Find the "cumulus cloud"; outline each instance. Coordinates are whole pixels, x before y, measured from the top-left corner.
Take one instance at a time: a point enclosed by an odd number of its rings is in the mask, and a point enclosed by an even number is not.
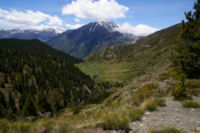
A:
[[[63,22],[62,21],[59,17],[55,16],[53,16],[43,13],[39,11],[33,12],[35,11],[27,10],[24,12],[19,11],[15,10],[6,10],[0,9],[0,25],[3,26],[16,28],[14,27],[24,27],[22,28],[38,26],[42,23],[46,25],[53,26],[62,26]]]
[[[114,0],[75,0],[71,3],[66,5],[62,8],[62,14],[65,15],[73,15],[77,17],[78,18],[86,19],[88,18],[93,19],[97,19],[101,20],[110,19],[125,18],[125,14],[129,9],[128,7],[121,5]]]
[[[76,29],[81,27],[82,26],[84,25],[82,24],[73,24],[75,25],[70,24],[66,24],[65,26],[70,29]]]
[[[146,36],[155,32],[159,30],[159,29],[146,25],[142,24],[140,24],[136,26],[132,26],[132,25],[128,23],[123,23],[125,24],[119,25],[119,27],[114,30],[116,30],[120,32],[125,33],[133,34],[139,36]]]
[[[73,20],[78,23],[79,21],[80,23],[80,19],[76,18]]]

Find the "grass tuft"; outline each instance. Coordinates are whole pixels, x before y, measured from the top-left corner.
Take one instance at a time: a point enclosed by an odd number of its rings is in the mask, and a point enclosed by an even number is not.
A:
[[[104,113],[108,113],[104,116],[103,121],[102,125],[101,123],[102,128],[107,129],[113,129],[117,130],[118,129],[123,129],[121,130],[127,129],[129,128],[129,124],[130,120],[127,115],[123,112],[117,111],[116,112],[112,111],[108,111]]]
[[[159,98],[161,97],[156,97],[155,99],[154,97],[154,102],[159,106],[161,107],[166,106],[166,102],[165,99]]]
[[[129,113],[129,117],[131,121],[131,122],[140,120],[144,114],[144,111],[142,109],[134,108],[136,109],[132,109]]]
[[[187,100],[183,102],[183,107],[186,108],[200,108],[200,103],[194,101],[188,100]]]
[[[151,133],[184,133],[184,132],[175,128],[168,127],[160,130],[158,130],[154,129],[149,132]]]

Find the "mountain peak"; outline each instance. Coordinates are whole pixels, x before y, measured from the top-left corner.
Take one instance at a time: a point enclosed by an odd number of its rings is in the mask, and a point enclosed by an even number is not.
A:
[[[103,29],[108,32],[113,32],[116,27],[118,27],[118,25],[111,21],[101,21],[97,22],[94,22],[90,23],[87,25],[84,26],[88,28],[89,26],[89,31],[92,32],[93,32],[101,28],[102,29]]]
[[[118,26],[118,25],[111,21],[102,21],[98,22],[93,22],[83,26],[77,29],[67,31],[62,34],[48,41],[47,43],[53,47],[63,51],[73,56],[80,58],[84,58],[93,53],[105,47],[118,44],[129,44],[138,40],[138,38],[134,36],[127,34],[120,33],[115,30]]]

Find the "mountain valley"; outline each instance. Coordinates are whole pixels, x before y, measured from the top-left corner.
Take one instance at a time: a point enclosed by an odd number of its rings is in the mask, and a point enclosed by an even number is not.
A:
[[[28,10],[24,12],[15,10],[0,9],[0,23],[7,22],[15,22],[19,13],[21,17],[16,23],[17,26],[21,23],[28,23],[30,27],[37,23],[37,25],[59,25],[62,27],[79,26],[88,21],[83,19],[99,20],[96,22],[92,22],[75,29],[67,30],[51,28],[45,30],[27,29],[18,29],[6,30],[10,26],[5,26],[5,30],[0,30],[0,133],[200,133],[200,0],[197,0],[192,10],[185,13],[185,18],[182,22],[163,29],[154,28],[140,23],[139,26],[132,26],[128,23],[119,25],[107,20],[123,19],[128,20],[124,14],[129,8],[119,4],[117,0],[74,0],[62,7],[62,15],[68,15],[72,17],[62,19],[60,15],[49,15],[36,10],[36,12]],[[147,16],[143,16],[144,9],[140,8],[134,8],[136,12],[141,11],[140,17],[145,20]],[[137,15],[129,14],[129,19],[136,21]],[[29,20],[29,14],[35,18],[32,23]],[[132,2],[124,1],[121,3],[131,4]],[[163,17],[158,17],[160,25]],[[117,17],[113,15],[117,8]],[[73,25],[69,25],[70,21],[74,21]],[[52,12],[58,12],[56,7]],[[142,33],[148,36],[138,36]],[[147,10],[150,16],[152,11]],[[169,14],[175,18],[176,15]],[[165,8],[169,10],[164,3]],[[56,5],[60,2],[56,1]],[[88,12],[85,8],[89,8]],[[106,14],[102,13],[106,10]]]

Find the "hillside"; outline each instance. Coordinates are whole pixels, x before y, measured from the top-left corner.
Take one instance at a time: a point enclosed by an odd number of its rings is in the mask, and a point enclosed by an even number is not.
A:
[[[19,119],[30,116],[41,117],[48,112],[50,116],[57,114],[64,108],[68,106],[76,107],[76,106],[81,104],[90,103],[98,99],[98,97],[103,91],[99,92],[99,88],[95,87],[94,81],[91,80],[90,77],[81,72],[78,68],[74,67],[69,61],[63,59],[63,53],[60,59],[58,54],[54,56],[53,54],[59,53],[59,51],[53,51],[53,49],[37,40],[6,40],[2,39],[0,45],[0,97],[1,101],[0,106],[0,118]],[[47,50],[41,53],[43,49]]]
[[[0,30],[0,39],[9,39],[13,38],[18,39],[26,39],[30,40],[33,39],[37,39],[42,41],[45,42],[58,35],[63,32],[65,32],[61,29],[53,29],[54,28],[52,28],[40,30],[34,29],[14,29]]]
[[[136,41],[140,38],[139,37],[131,35],[132,34],[124,34],[113,30],[118,26],[115,23],[111,22],[93,22],[74,30],[70,30],[63,33],[48,41],[47,43],[51,46],[55,48],[63,51],[73,56],[80,58],[84,58],[93,53],[99,50],[108,46],[119,44],[128,44]]]
[[[153,73],[156,71],[161,71],[163,67],[169,66],[169,62],[168,58],[172,51],[175,45],[176,40],[179,34],[181,29],[181,25],[176,25],[160,31],[159,31],[139,40],[137,43],[130,45],[121,45],[108,47],[102,50],[95,53],[87,58],[86,61],[78,65],[80,69],[84,72],[93,76],[97,76],[102,81],[108,80],[116,82],[125,82],[123,81],[137,76],[149,73]]]
[[[79,62],[82,60],[73,57],[61,51],[57,50],[42,42],[38,40],[27,40],[11,39],[0,39],[0,49],[3,49],[16,50],[29,52],[37,54],[53,56],[64,60],[74,64]]]

